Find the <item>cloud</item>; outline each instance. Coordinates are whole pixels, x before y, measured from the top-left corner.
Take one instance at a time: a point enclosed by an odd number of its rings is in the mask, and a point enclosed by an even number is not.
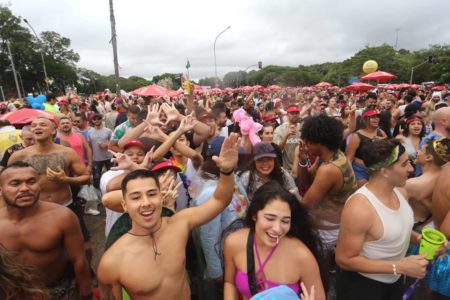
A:
[[[450,2],[445,0],[414,1],[402,0],[337,1],[329,0],[265,0],[231,1],[203,0],[187,2],[178,0],[158,1],[133,0],[125,1],[115,0],[114,5],[117,31],[120,71],[123,76],[137,75],[148,78],[167,72],[183,72],[188,57],[191,64],[190,75],[195,78],[214,76],[214,60],[213,43],[217,34],[231,24],[231,29],[221,35],[216,44],[217,71],[220,77],[231,71],[242,70],[260,61],[265,65],[287,65],[294,66],[345,60],[366,45],[376,46],[385,43],[394,45],[396,40],[396,29],[398,29],[398,47],[413,50],[424,48],[431,44],[444,43],[450,39],[450,20],[446,15],[450,8]],[[72,0],[61,1],[55,0],[26,1],[17,0],[10,7],[13,13],[28,19],[36,31],[54,30],[71,39],[73,49],[81,55],[79,66],[104,74],[113,74],[113,65],[108,1]]]

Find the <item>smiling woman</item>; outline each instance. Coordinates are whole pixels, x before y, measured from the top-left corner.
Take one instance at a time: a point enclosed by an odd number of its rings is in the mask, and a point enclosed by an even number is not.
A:
[[[304,283],[309,291],[314,285],[316,292],[316,299],[326,299],[318,263],[320,261],[317,241],[310,227],[308,214],[294,196],[286,190],[276,181],[268,181],[256,191],[250,205],[244,222],[245,228],[234,232],[225,238],[224,246],[225,268],[225,276],[224,299],[239,299],[239,295],[248,300],[254,295],[267,289],[281,285],[286,285],[299,296],[300,292],[300,282]],[[255,267],[255,255],[259,265]]]

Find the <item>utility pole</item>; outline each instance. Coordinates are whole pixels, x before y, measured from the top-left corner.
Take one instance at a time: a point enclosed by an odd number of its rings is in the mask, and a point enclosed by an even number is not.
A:
[[[11,64],[12,69],[15,82],[16,86],[17,93],[19,98],[23,98],[22,97],[18,81],[16,72],[14,63],[13,58],[11,51],[10,46],[8,41],[6,41],[7,48]]]
[[[0,86],[0,90],[2,97],[3,101],[6,101],[5,94],[4,96],[3,86]]]
[[[395,48],[396,52],[397,51],[398,43],[398,34],[400,30],[401,29],[397,28],[395,29],[396,33]]]
[[[121,96],[120,92],[119,71],[118,57],[117,50],[117,42],[115,25],[115,21],[113,5],[113,0],[109,0],[110,10],[111,33],[111,41],[113,49],[114,68],[115,72],[116,86],[116,93],[117,97]]]

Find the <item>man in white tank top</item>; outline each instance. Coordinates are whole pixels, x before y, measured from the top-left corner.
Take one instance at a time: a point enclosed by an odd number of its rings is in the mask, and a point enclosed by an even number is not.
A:
[[[370,174],[368,183],[355,192],[347,201],[341,216],[341,224],[336,253],[336,262],[341,269],[337,274],[337,300],[343,299],[348,300],[356,299],[377,300],[401,299],[402,293],[402,275],[417,278],[425,277],[428,262],[425,255],[420,255],[405,257],[410,241],[415,242],[419,241],[418,235],[412,232],[413,222],[413,212],[405,198],[397,188],[405,185],[408,176],[413,170],[404,147],[396,140],[382,140],[374,142],[366,152],[364,163],[368,167]]]

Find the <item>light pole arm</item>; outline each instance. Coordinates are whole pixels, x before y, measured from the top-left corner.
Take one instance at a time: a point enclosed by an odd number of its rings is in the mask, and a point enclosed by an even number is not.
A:
[[[414,70],[419,67],[427,63],[427,61],[425,61],[417,65],[412,67],[411,70],[410,82],[408,83],[412,84],[413,80]]]
[[[43,43],[41,39],[38,36],[34,29],[28,21],[27,19],[24,19],[24,21],[30,28],[36,37],[36,38],[40,45],[40,52],[43,68],[45,80],[47,91],[48,93],[49,89],[48,80],[46,66],[43,51]]]
[[[216,54],[216,42],[217,40],[220,36],[221,35],[225,32],[231,28],[231,26],[228,26],[228,27],[219,33],[216,37],[214,41],[213,47],[214,49],[214,56],[215,72],[215,76],[217,80],[218,78],[217,71]]]

